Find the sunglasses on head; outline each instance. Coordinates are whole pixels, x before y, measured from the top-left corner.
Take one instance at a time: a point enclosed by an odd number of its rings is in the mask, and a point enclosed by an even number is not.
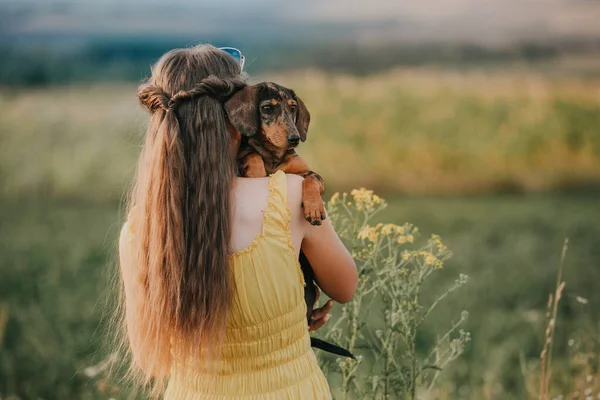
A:
[[[227,53],[233,57],[240,65],[241,69],[243,70],[245,62],[245,58],[244,56],[239,49],[231,47],[220,47],[219,49]]]

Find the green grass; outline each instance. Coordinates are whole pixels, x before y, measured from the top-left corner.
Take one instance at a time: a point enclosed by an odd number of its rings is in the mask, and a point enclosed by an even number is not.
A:
[[[450,398],[525,399],[525,384],[532,379],[544,336],[546,298],[554,288],[556,270],[564,237],[572,239],[565,270],[566,294],[560,305],[555,347],[556,371],[568,371],[568,338],[600,319],[600,268],[600,209],[597,191],[579,190],[580,195],[560,195],[555,193],[600,187],[600,80],[473,71],[464,73],[431,69],[404,69],[367,77],[333,76],[307,71],[267,78],[296,89],[311,111],[312,123],[307,142],[301,145],[300,154],[325,178],[329,192],[364,186],[375,189],[391,201],[382,221],[415,223],[424,234],[439,233],[455,255],[436,279],[442,286],[463,272],[472,280],[457,296],[452,296],[436,311],[447,326],[445,317],[469,309],[472,340],[465,354],[445,372],[440,383]],[[0,332],[0,390],[1,397],[14,395],[27,399],[108,398],[106,381],[85,377],[84,369],[102,359],[104,303],[113,295],[107,288],[115,258],[115,242],[119,218],[118,203],[131,180],[146,117],[135,100],[135,86],[117,84],[63,87],[18,91],[0,88]],[[439,328],[433,322],[424,328],[423,347],[433,340]],[[476,193],[479,197],[426,197],[432,194],[459,195]],[[576,295],[589,299],[587,306],[577,301]],[[6,327],[2,328],[3,310],[8,312]],[[527,367],[523,373],[519,363],[524,360]],[[498,193],[530,193],[518,196]]]
[[[452,296],[436,310],[443,322],[463,308],[471,312],[467,328],[471,331],[473,340],[467,347],[466,353],[444,374],[444,382],[450,387],[455,386],[469,388],[472,398],[482,398],[480,387],[501,384],[500,393],[493,398],[502,399],[525,398],[525,378],[519,369],[519,357],[522,352],[526,359],[535,363],[542,346],[545,323],[544,313],[549,293],[553,292],[563,239],[568,236],[572,242],[565,271],[566,297],[561,305],[561,322],[558,327],[556,344],[559,354],[564,354],[568,338],[576,332],[583,319],[597,321],[600,316],[600,293],[596,288],[600,273],[597,268],[600,261],[600,228],[592,222],[600,217],[597,197],[574,197],[532,196],[527,197],[493,197],[466,199],[410,199],[393,201],[385,219],[399,222],[409,220],[421,228],[422,232],[440,234],[455,255],[444,272],[451,281],[461,272],[468,274],[472,279],[460,292],[458,297]],[[578,295],[589,299],[589,305],[583,306],[574,299]],[[432,336],[440,330],[431,325],[426,331]],[[441,277],[439,284],[450,283]]]
[[[442,286],[461,272],[471,275],[470,283],[436,310],[445,325],[447,315],[456,315],[462,308],[471,311],[467,327],[473,334],[465,354],[443,373],[442,386],[454,398],[481,398],[481,389],[491,385],[497,389],[496,399],[525,398],[525,378],[518,367],[521,352],[529,362],[535,363],[542,345],[545,322],[544,313],[548,293],[552,291],[563,239],[568,236],[572,243],[565,270],[566,296],[561,302],[561,322],[558,327],[556,343],[557,365],[564,358],[567,339],[584,320],[597,321],[600,316],[600,292],[596,289],[600,276],[600,226],[594,222],[600,220],[596,197],[535,195],[523,197],[421,198],[394,198],[382,219],[391,222],[409,221],[419,226],[422,234],[439,233],[455,255],[436,280]],[[104,384],[101,380],[87,378],[82,370],[101,359],[100,346],[104,335],[101,320],[106,299],[110,294],[107,287],[115,254],[115,237],[118,231],[119,211],[115,205],[55,202],[25,204],[3,201],[0,211],[0,303],[8,306],[8,321],[0,353],[0,393],[25,398],[61,399],[68,398],[107,398],[109,394],[100,392]],[[425,327],[424,337],[432,340],[438,330],[434,323]],[[590,304],[583,306],[575,300],[575,295],[587,298]]]
[[[118,218],[117,209],[111,206],[84,206],[73,204],[37,204],[23,205],[3,202],[0,213],[0,302],[8,307],[8,321],[3,342],[0,348],[0,392],[3,396],[13,394],[25,399],[46,398],[64,399],[83,398],[94,391],[94,384],[83,373],[84,368],[95,361],[94,355],[103,337],[99,330],[103,306],[107,295],[108,271],[107,262],[115,250],[115,224]]]

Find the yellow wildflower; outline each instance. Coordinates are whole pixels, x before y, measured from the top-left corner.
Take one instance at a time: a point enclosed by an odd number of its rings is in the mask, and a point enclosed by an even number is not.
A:
[[[406,236],[399,236],[397,240],[397,243],[402,244],[406,243],[407,241],[407,240]]]
[[[392,224],[386,224],[382,226],[381,230],[381,234],[385,236],[389,236],[395,231],[396,225]]]
[[[350,193],[352,196],[357,197],[362,197],[369,192],[373,193],[371,192],[373,191],[369,191],[364,188],[359,188],[361,189],[353,189]]]
[[[405,230],[404,227],[396,225],[395,224],[394,229],[396,234],[403,235],[405,234]]]
[[[358,239],[367,239],[372,242],[376,242],[378,237],[379,237],[379,233],[375,228],[368,225],[367,225],[361,229],[358,234]]]
[[[369,235],[371,229],[373,229],[368,225],[364,227],[358,232],[358,239],[366,239]]]
[[[338,199],[339,199],[340,195],[340,193],[339,192],[335,192],[331,197],[328,203],[332,205],[335,204]]]
[[[407,260],[411,257],[411,254],[407,251],[406,250],[401,253],[401,255],[402,259],[406,261]]]
[[[439,252],[442,252],[447,250],[447,248],[442,242],[440,236],[433,234],[431,237],[431,239]]]
[[[428,265],[432,265],[436,263],[437,259],[433,254],[428,254],[425,258],[425,263]]]
[[[423,258],[426,265],[432,265],[434,268],[439,269],[443,268],[443,264],[441,260],[440,260],[433,254],[429,252],[425,251],[422,251],[417,254]]]
[[[406,240],[410,243],[413,243],[414,242],[414,238],[412,234],[411,236],[410,234],[406,236]]]
[[[361,189],[356,189],[352,190],[350,194],[354,197],[355,202],[357,210],[371,209],[374,206],[382,203],[381,197],[374,195],[372,190],[368,190],[364,188],[359,188]]]

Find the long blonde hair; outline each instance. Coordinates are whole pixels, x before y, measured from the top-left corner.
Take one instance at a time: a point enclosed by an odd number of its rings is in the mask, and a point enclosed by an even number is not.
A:
[[[223,336],[233,287],[228,262],[228,244],[230,233],[230,214],[231,192],[236,169],[223,103],[246,84],[240,66],[231,56],[209,45],[201,45],[190,48],[176,49],[163,55],[153,67],[151,78],[137,88],[139,101],[151,114],[138,164],[136,180],[129,196],[128,212],[136,230],[131,243],[135,271],[141,285],[142,306],[136,317],[135,341],[142,343],[148,365],[147,371],[165,375],[173,345],[180,345],[198,354],[211,343],[219,342]],[[132,372],[141,376],[144,385],[153,381],[150,372],[143,373],[132,364]],[[126,329],[124,315],[120,325]]]

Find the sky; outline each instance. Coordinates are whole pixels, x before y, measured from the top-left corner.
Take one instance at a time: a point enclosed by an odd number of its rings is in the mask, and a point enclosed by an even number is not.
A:
[[[501,44],[523,41],[550,41],[574,38],[600,38],[600,0],[419,0],[406,1],[392,0],[307,0],[295,2],[268,0],[109,0],[0,0],[0,34],[19,35],[57,33],[83,34],[178,35],[200,35],[228,33],[236,34],[260,33],[266,37],[280,35],[291,31],[295,35],[337,35],[357,41],[401,42],[452,41],[495,44]]]

